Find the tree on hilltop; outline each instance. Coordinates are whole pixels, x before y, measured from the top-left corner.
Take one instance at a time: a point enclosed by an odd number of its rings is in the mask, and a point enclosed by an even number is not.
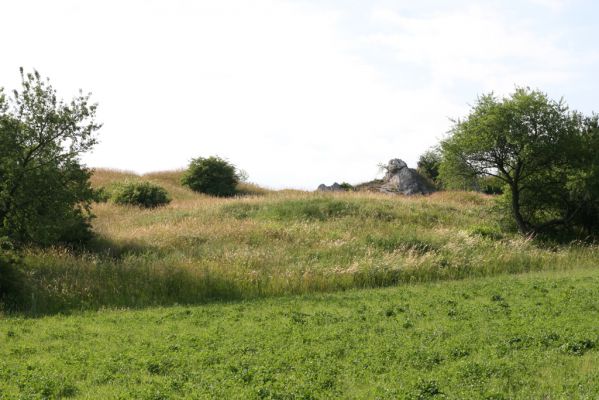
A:
[[[550,100],[544,92],[518,87],[512,95],[502,99],[490,94],[479,97],[468,116],[456,122],[448,137],[441,145],[445,163],[462,163],[465,173],[479,177],[492,176],[503,182],[509,190],[506,194],[509,201],[511,213],[519,231],[524,234],[538,233],[551,228],[572,225],[598,197],[599,191],[594,189],[590,183],[589,176],[598,177],[598,173],[592,170],[592,164],[597,162],[597,129],[592,127],[592,121],[569,109],[563,101]],[[583,203],[578,192],[583,192],[588,201]]]

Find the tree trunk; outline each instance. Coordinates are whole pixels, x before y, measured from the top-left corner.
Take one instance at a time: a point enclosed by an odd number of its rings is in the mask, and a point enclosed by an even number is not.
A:
[[[511,184],[510,186],[512,198],[512,212],[520,233],[526,235],[530,233],[530,230],[528,224],[524,219],[521,213],[520,208],[520,191],[517,184]]]

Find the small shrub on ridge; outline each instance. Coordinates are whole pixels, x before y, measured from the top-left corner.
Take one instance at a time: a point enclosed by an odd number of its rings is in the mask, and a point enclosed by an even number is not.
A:
[[[214,156],[205,158],[199,157],[191,161],[187,171],[182,178],[181,183],[194,191],[221,197],[228,197],[236,194],[236,187],[240,180],[239,172],[236,167],[224,159]]]
[[[111,192],[111,199],[115,204],[130,205],[134,205],[147,208],[152,208],[168,204],[171,200],[166,190],[160,186],[147,182],[129,182],[131,181],[113,185]]]

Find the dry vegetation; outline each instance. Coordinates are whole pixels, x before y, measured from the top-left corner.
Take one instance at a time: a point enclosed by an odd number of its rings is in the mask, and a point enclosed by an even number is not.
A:
[[[215,198],[194,193],[178,184],[181,171],[152,173],[140,177],[131,173],[98,169],[93,178],[93,185],[103,185],[123,179],[144,179],[164,186],[174,199],[167,207],[148,210],[105,203],[94,205],[94,228],[98,236],[91,248],[82,253],[62,249],[30,250],[27,255],[28,310],[34,312],[52,312],[73,309],[119,306],[133,307],[161,304],[196,303],[214,299],[235,299],[308,292],[340,290],[356,287],[375,287],[407,282],[428,281],[547,269],[566,269],[596,264],[599,259],[595,247],[542,245],[502,231],[494,222],[492,197],[472,193],[444,192],[425,197],[396,197],[368,192],[326,194],[288,191],[283,192],[269,191],[246,185],[246,191],[254,194],[229,199]]]

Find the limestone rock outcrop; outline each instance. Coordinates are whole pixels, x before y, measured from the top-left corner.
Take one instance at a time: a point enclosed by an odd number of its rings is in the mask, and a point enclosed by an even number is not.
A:
[[[319,191],[344,191],[344,190],[341,186],[341,185],[336,182],[329,186],[328,186],[324,184],[319,185],[317,189]]]
[[[402,159],[392,159],[385,168],[387,172],[386,173],[379,191],[386,193],[410,195],[422,194],[424,195],[429,194],[435,191],[430,183],[414,169],[408,168],[407,164]]]

